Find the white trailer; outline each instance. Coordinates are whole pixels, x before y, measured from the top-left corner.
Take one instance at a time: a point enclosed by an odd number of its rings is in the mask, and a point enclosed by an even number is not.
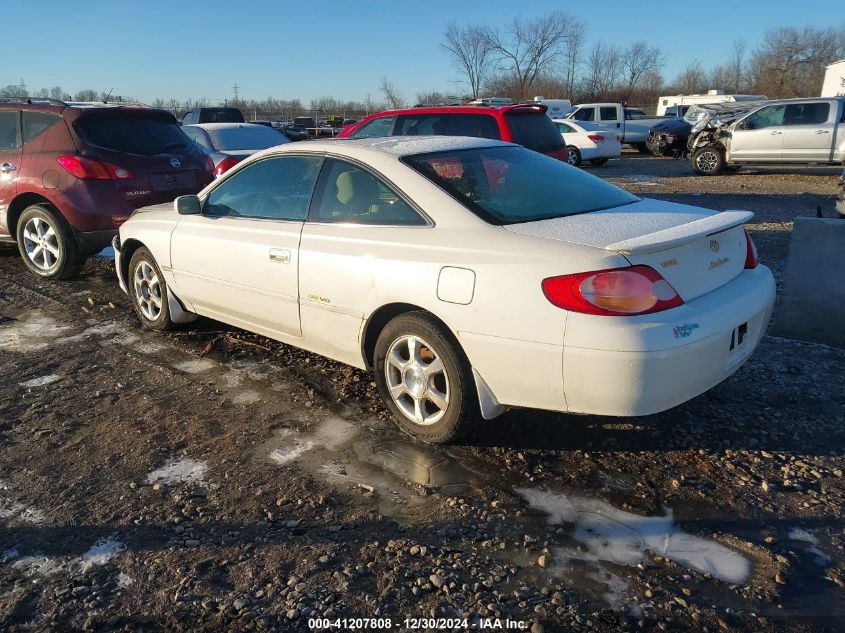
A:
[[[562,118],[570,112],[573,108],[571,101],[567,99],[546,99],[541,96],[534,96],[534,103],[545,105],[548,108],[546,114],[553,119]]]
[[[697,105],[718,103],[765,100],[767,98],[762,95],[738,95],[726,94],[720,90],[710,90],[705,94],[681,95],[663,96],[659,97],[656,113],[657,117],[669,114],[673,116],[683,116],[692,105]]]
[[[828,97],[845,96],[845,60],[840,60],[827,66],[827,68],[820,97]]]

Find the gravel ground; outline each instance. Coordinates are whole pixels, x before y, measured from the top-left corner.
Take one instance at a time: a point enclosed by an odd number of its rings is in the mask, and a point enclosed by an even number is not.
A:
[[[0,251],[0,631],[68,630],[305,630],[312,618],[389,618],[393,629],[496,630],[515,622],[532,631],[696,630],[723,631],[841,631],[845,615],[845,383],[845,350],[767,337],[747,365],[714,390],[664,414],[628,420],[516,410],[486,424],[465,444],[446,447],[420,446],[395,431],[379,403],[370,375],[209,320],[166,335],[141,331],[106,259],[90,260],[81,279],[56,285],[28,276],[14,251]],[[692,176],[686,162],[629,155],[593,172],[640,194],[720,209],[747,208],[758,214],[752,227],[762,259],[779,277],[786,261],[792,218],[820,207],[831,216],[837,169],[754,170],[712,179]],[[340,620],[335,630],[350,630],[360,623]]]

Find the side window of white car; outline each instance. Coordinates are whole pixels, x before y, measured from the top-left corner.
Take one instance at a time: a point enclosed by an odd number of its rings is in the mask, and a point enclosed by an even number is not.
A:
[[[203,212],[205,216],[216,217],[224,216],[295,221],[304,221],[323,160],[321,156],[274,156],[254,163],[236,172],[211,191],[205,202]]]
[[[309,215],[309,221],[318,222],[343,223],[374,225],[388,225],[411,226],[426,225],[427,221],[387,185],[367,171],[347,162],[331,159],[327,159],[320,181],[317,193]]]

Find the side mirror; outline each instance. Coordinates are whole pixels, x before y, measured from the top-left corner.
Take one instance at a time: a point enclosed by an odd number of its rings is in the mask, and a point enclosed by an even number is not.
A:
[[[178,214],[183,215],[196,215],[201,214],[202,210],[201,204],[199,198],[195,195],[184,195],[177,197],[174,201],[174,207]]]

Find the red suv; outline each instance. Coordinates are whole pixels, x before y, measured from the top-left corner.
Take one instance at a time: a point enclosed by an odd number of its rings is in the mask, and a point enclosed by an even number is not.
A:
[[[211,160],[183,133],[172,114],[151,108],[101,104],[68,104],[54,99],[0,99],[0,241],[17,243],[24,262],[31,271],[44,278],[67,279],[77,274],[88,256],[103,250],[135,208],[171,200],[182,194],[196,193],[213,179]]]
[[[344,128],[337,138],[363,138],[405,135],[441,135],[479,137],[512,142],[567,162],[567,150],[559,131],[546,114],[547,106],[539,104],[516,104],[499,107],[487,106],[464,106],[420,107],[382,112],[365,118],[358,124]]]

